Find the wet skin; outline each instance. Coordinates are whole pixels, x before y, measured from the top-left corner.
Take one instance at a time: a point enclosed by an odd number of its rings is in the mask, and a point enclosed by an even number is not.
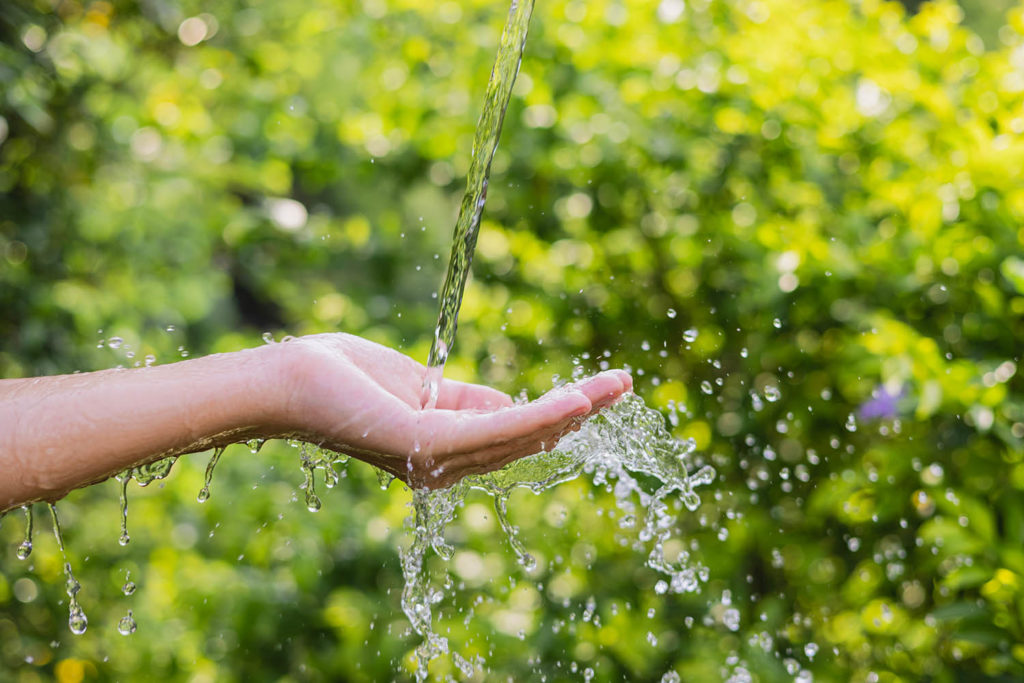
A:
[[[531,403],[516,405],[508,395],[486,386],[443,380],[436,409],[422,410],[419,403],[426,366],[391,349],[345,333],[302,337],[292,341],[153,367],[0,381],[0,511],[36,500],[56,500],[75,488],[106,479],[124,469],[160,458],[258,438],[298,438],[372,463],[416,487],[440,488],[469,475],[494,470],[514,460],[552,447],[565,433],[633,388],[629,373],[614,369],[551,391]]]

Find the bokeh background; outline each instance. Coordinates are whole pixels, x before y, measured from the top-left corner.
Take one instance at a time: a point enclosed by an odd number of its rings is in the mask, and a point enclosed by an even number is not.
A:
[[[463,656],[486,662],[476,679],[654,681],[673,671],[685,680],[956,681],[1024,678],[1024,258],[1024,9],[1010,2],[883,2],[876,0],[540,0],[494,167],[485,218],[449,375],[535,396],[575,367],[628,366],[649,405],[680,410],[676,435],[692,438],[719,475],[697,513],[681,515],[672,551],[688,550],[710,573],[700,594],[658,596],[643,554],[622,545],[611,496],[582,478],[540,495],[514,495],[510,513],[542,569],[526,576],[503,540],[486,497],[471,497],[449,532],[457,556],[430,566],[455,587],[441,605],[440,631]],[[500,1],[328,0],[4,0],[0,12],[0,372],[6,378],[156,363],[261,344],[261,334],[359,333],[425,360],[480,101],[507,8]],[[402,581],[398,560],[409,493],[396,486],[382,492],[370,467],[355,462],[315,515],[301,501],[297,452],[274,442],[257,455],[233,446],[217,468],[209,503],[196,503],[206,457],[185,457],[162,485],[130,489],[128,547],[119,546],[118,487],[113,481],[75,492],[59,505],[90,628],[79,638],[68,632],[60,561],[43,506],[37,506],[36,552],[24,563],[13,552],[23,532],[18,510],[0,522],[0,676],[3,680],[370,681],[409,678],[415,642],[398,604]],[[444,657],[430,667],[434,677],[467,678]],[[130,608],[140,626],[124,638],[115,626]],[[140,588],[122,596],[126,571]]]

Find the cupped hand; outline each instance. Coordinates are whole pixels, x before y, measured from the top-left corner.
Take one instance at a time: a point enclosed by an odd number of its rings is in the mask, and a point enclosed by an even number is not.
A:
[[[465,476],[495,470],[518,458],[552,448],[563,435],[579,427],[583,419],[609,405],[633,387],[629,373],[614,369],[553,390],[533,402],[516,405],[508,395],[489,387],[444,379],[440,385],[436,409],[422,409],[420,403],[426,367],[394,350],[348,334],[324,334],[300,338],[279,346],[287,348],[286,419],[303,439],[358,458],[383,469],[415,487],[444,488]]]

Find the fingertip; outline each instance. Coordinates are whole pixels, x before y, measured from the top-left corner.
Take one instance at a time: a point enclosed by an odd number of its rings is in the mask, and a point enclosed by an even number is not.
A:
[[[592,401],[601,400],[620,395],[624,390],[624,384],[623,379],[619,376],[618,371],[605,371],[581,381],[575,387],[580,391],[585,392],[588,397]]]
[[[631,375],[627,370],[618,369],[613,371],[622,383],[624,392],[631,392],[633,389],[633,379]]]
[[[592,398],[574,385],[566,385],[552,390],[526,406],[544,406],[546,411],[550,414],[556,414],[560,417],[571,417],[582,414],[591,409],[592,405]]]
[[[593,402],[584,393],[575,391],[570,394],[573,400],[572,404],[567,402],[570,409],[567,413],[566,417],[577,417],[589,413],[593,406]]]

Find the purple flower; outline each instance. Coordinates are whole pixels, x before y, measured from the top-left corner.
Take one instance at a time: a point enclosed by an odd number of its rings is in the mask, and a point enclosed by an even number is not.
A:
[[[859,411],[861,418],[870,419],[892,418],[898,416],[898,402],[906,393],[904,386],[896,393],[892,393],[882,384],[873,390],[872,397],[861,405]]]

